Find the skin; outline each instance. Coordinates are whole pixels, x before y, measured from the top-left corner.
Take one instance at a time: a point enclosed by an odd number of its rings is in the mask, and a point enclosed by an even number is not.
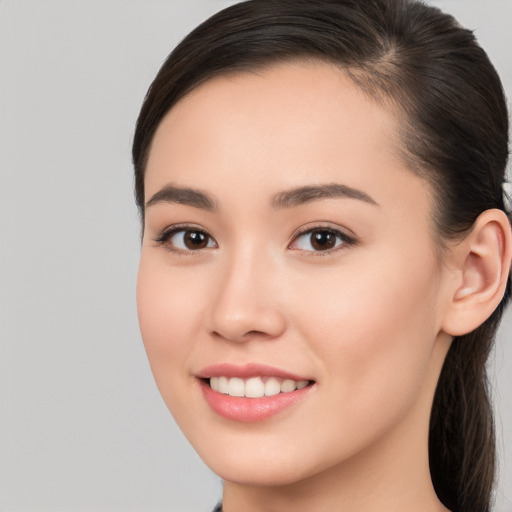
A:
[[[138,309],[142,335],[154,376],[164,400],[183,431],[205,462],[224,479],[224,511],[262,511],[429,511],[446,510],[437,499],[430,480],[427,447],[429,413],[440,370],[452,338],[444,327],[453,302],[454,289],[461,288],[460,253],[440,259],[434,243],[431,215],[433,199],[429,185],[406,168],[399,151],[397,115],[367,97],[342,72],[326,64],[292,63],[269,67],[256,73],[242,73],[211,79],[187,95],[167,115],[157,130],[150,153],[146,176],[146,202],[168,185],[202,191],[212,199],[214,210],[168,200],[155,200],[147,206],[138,283]],[[218,415],[205,403],[196,375],[204,366],[226,362],[268,364],[313,379],[316,383],[303,401],[266,421],[252,423],[232,421]],[[277,194],[299,187],[334,183],[346,185],[371,197],[375,204],[358,198],[330,197],[278,208],[271,205]],[[184,249],[180,232],[163,243],[156,241],[169,226],[186,224],[209,235],[207,248]],[[352,239],[352,244],[339,239],[333,251],[315,251],[308,236],[297,231],[318,227],[338,230]],[[472,284],[482,286],[477,268]]]

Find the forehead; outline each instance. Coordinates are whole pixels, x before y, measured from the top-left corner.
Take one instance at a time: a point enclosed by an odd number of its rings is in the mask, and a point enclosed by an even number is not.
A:
[[[333,124],[333,128],[344,120],[353,124],[358,116],[362,122],[373,123],[365,126],[367,132],[380,130],[388,136],[388,141],[398,144],[397,129],[398,115],[391,102],[384,106],[381,95],[375,95],[379,102],[355,84],[346,72],[334,65],[326,62],[313,60],[293,60],[271,64],[249,71],[236,71],[225,73],[210,79],[195,88],[174,105],[161,122],[155,134],[155,140],[167,129],[179,124],[181,129],[185,129],[189,120],[195,122],[200,117],[205,128],[209,128],[208,121],[218,119],[221,115],[224,120],[244,121],[246,131],[264,122],[268,128],[282,128],[287,121],[289,125],[300,120],[301,127],[312,126],[321,118]]]
[[[167,183],[178,181],[180,185],[207,188],[215,195],[228,182],[231,192],[241,194],[254,193],[267,187],[275,190],[301,186],[305,183],[321,183],[339,181],[356,188],[369,188],[379,195],[393,183],[393,189],[385,200],[396,202],[398,181],[419,179],[408,169],[401,155],[399,133],[400,118],[392,110],[373,100],[351,81],[345,72],[332,65],[319,62],[291,62],[277,64],[251,72],[233,73],[216,77],[202,84],[179,101],[164,118],[155,135],[148,161],[146,180],[146,198]],[[421,180],[420,188],[425,190],[426,184]]]

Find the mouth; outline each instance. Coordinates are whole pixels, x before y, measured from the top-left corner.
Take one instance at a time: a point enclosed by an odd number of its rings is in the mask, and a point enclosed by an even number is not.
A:
[[[220,364],[203,369],[197,376],[206,402],[214,412],[228,420],[247,422],[255,422],[262,421],[274,416],[291,407],[302,402],[316,386],[316,382],[311,379],[293,374],[282,370],[264,365],[254,364],[239,366],[228,364]]]
[[[289,393],[305,388],[310,385],[315,381],[305,380],[295,380],[276,377],[260,376],[256,376],[245,379],[239,377],[215,376],[208,379],[203,379],[213,391],[234,397],[259,398],[275,396],[280,394]]]

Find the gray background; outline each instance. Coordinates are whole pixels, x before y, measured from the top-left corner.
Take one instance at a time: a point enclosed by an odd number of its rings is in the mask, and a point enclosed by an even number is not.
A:
[[[130,146],[136,114],[149,83],[168,52],[196,24],[220,8],[234,2],[218,0],[0,0],[0,108],[1,334],[0,357],[0,512],[108,511],[112,512],[209,511],[222,493],[220,481],[206,469],[177,429],[156,390],[143,349],[136,320],[135,283],[138,252],[138,220],[132,197]],[[438,0],[434,3],[457,15],[463,24],[472,27],[500,71],[510,98],[512,94],[512,0]],[[494,382],[501,466],[496,512],[512,512],[512,316],[508,311],[491,367]]]

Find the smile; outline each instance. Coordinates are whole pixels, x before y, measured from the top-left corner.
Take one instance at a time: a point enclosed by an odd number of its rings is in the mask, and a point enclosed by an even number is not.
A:
[[[306,380],[301,380],[297,381],[290,379],[286,379],[274,377],[270,377],[258,376],[245,379],[237,377],[218,376],[209,378],[209,384],[211,389],[219,393],[235,397],[260,398],[267,396],[274,396],[283,393],[288,393],[305,388],[310,382]]]
[[[271,418],[299,404],[316,389],[316,381],[304,376],[297,375],[278,368],[259,364],[247,364],[242,366],[225,363],[206,367],[195,375],[206,402],[215,413],[228,420],[240,422],[260,422]]]

